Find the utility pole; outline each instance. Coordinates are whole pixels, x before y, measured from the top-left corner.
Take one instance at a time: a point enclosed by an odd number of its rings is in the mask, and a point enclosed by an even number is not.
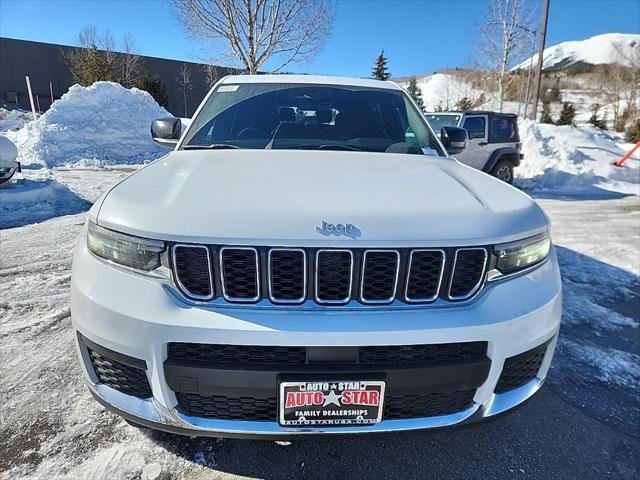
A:
[[[529,67],[528,69],[526,93],[523,118],[526,119],[530,100],[531,87],[531,83],[533,67],[533,58],[535,54],[535,43],[536,33],[534,30],[533,34],[532,49]]]
[[[537,113],[538,103],[540,95],[542,70],[547,28],[549,5],[550,0],[544,0],[543,9],[541,33],[540,46],[538,57],[538,63],[536,75],[536,85],[534,93],[534,99],[532,109],[531,119],[534,120],[537,118]]]

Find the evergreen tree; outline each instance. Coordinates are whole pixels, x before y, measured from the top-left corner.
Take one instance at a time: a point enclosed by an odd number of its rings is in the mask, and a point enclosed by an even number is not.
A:
[[[470,98],[465,96],[465,97],[461,98],[455,105],[458,110],[464,111],[468,111],[473,109],[474,105]]]
[[[563,102],[563,104],[559,119],[556,123],[556,125],[573,125],[573,121],[575,116],[575,107],[569,102]]]
[[[384,49],[376,59],[375,65],[372,71],[373,78],[384,81],[389,79],[391,75],[387,67],[387,63],[388,59],[384,55]]]
[[[552,124],[554,123],[550,113],[550,107],[548,102],[543,102],[543,105],[540,120],[541,123]]]
[[[424,111],[424,103],[421,90],[417,84],[417,80],[414,74],[413,76],[410,77],[408,86],[407,87],[407,91],[422,111]]]
[[[156,101],[159,105],[166,108],[168,105],[169,98],[167,89],[164,83],[155,75],[147,71],[145,71],[141,77],[138,87],[139,88],[148,92]]]
[[[592,114],[590,118],[589,119],[589,123],[597,128],[604,130],[607,130],[606,122],[605,118],[600,119],[597,114],[598,111],[601,105],[597,104],[596,103],[592,109]]]
[[[77,62],[72,67],[72,74],[76,82],[84,86],[88,86],[98,81],[114,81],[116,78],[116,73],[113,67],[109,62],[104,52],[98,49],[96,45],[92,45],[83,55],[78,57]]]

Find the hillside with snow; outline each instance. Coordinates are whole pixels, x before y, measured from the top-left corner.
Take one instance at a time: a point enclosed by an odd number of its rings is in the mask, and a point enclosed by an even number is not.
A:
[[[639,55],[640,45],[640,34],[618,33],[608,33],[599,35],[580,41],[571,41],[565,42],[545,48],[543,58],[543,69],[560,69],[576,65],[597,65],[617,63],[630,67],[633,57]],[[531,62],[531,57],[513,68],[513,70],[528,69]],[[538,56],[537,54],[533,56],[533,66],[537,65]]]

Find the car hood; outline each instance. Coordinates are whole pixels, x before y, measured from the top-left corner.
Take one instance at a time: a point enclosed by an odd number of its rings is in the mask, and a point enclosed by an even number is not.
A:
[[[113,188],[104,198],[97,212],[97,221],[101,226],[144,237],[174,241],[258,245],[298,245],[419,246],[476,245],[508,241],[538,233],[547,228],[547,219],[535,202],[518,190],[487,175],[447,158],[416,155],[353,152],[282,150],[200,150],[172,152],[135,173]],[[335,224],[353,224],[357,229],[358,237],[324,236],[315,229],[324,221]]]

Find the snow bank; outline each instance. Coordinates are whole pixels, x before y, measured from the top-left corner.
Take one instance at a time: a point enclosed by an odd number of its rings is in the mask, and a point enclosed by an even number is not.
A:
[[[30,112],[26,112],[19,110],[8,110],[0,107],[0,132],[5,132],[10,131],[17,130],[21,128],[27,123],[32,120],[32,115]]]
[[[97,82],[89,87],[75,85],[45,113],[35,121],[28,123],[19,131],[6,134],[18,145],[19,159],[25,165],[39,164],[47,167],[87,165],[97,166],[119,164],[136,164],[155,159],[167,152],[167,149],[154,143],[149,133],[150,123],[155,118],[172,116],[164,108],[160,107],[148,93],[135,88],[127,89],[116,83],[108,82]]]
[[[417,84],[421,92],[426,111],[433,111],[439,108],[444,108],[455,109],[455,104],[460,100],[465,97],[475,100],[479,98],[482,94],[487,95],[487,93],[473,88],[471,83],[457,75],[440,73],[417,78]],[[405,82],[399,84],[406,89],[409,83]]]
[[[629,149],[630,145],[624,143],[619,135],[591,127],[576,128],[569,126],[560,126],[541,124],[527,120],[520,123],[520,134],[523,145],[524,160],[516,170],[516,183],[525,190],[538,193],[547,192],[581,196],[601,196],[611,192],[640,195],[640,153],[635,154],[620,168],[611,164]]]

